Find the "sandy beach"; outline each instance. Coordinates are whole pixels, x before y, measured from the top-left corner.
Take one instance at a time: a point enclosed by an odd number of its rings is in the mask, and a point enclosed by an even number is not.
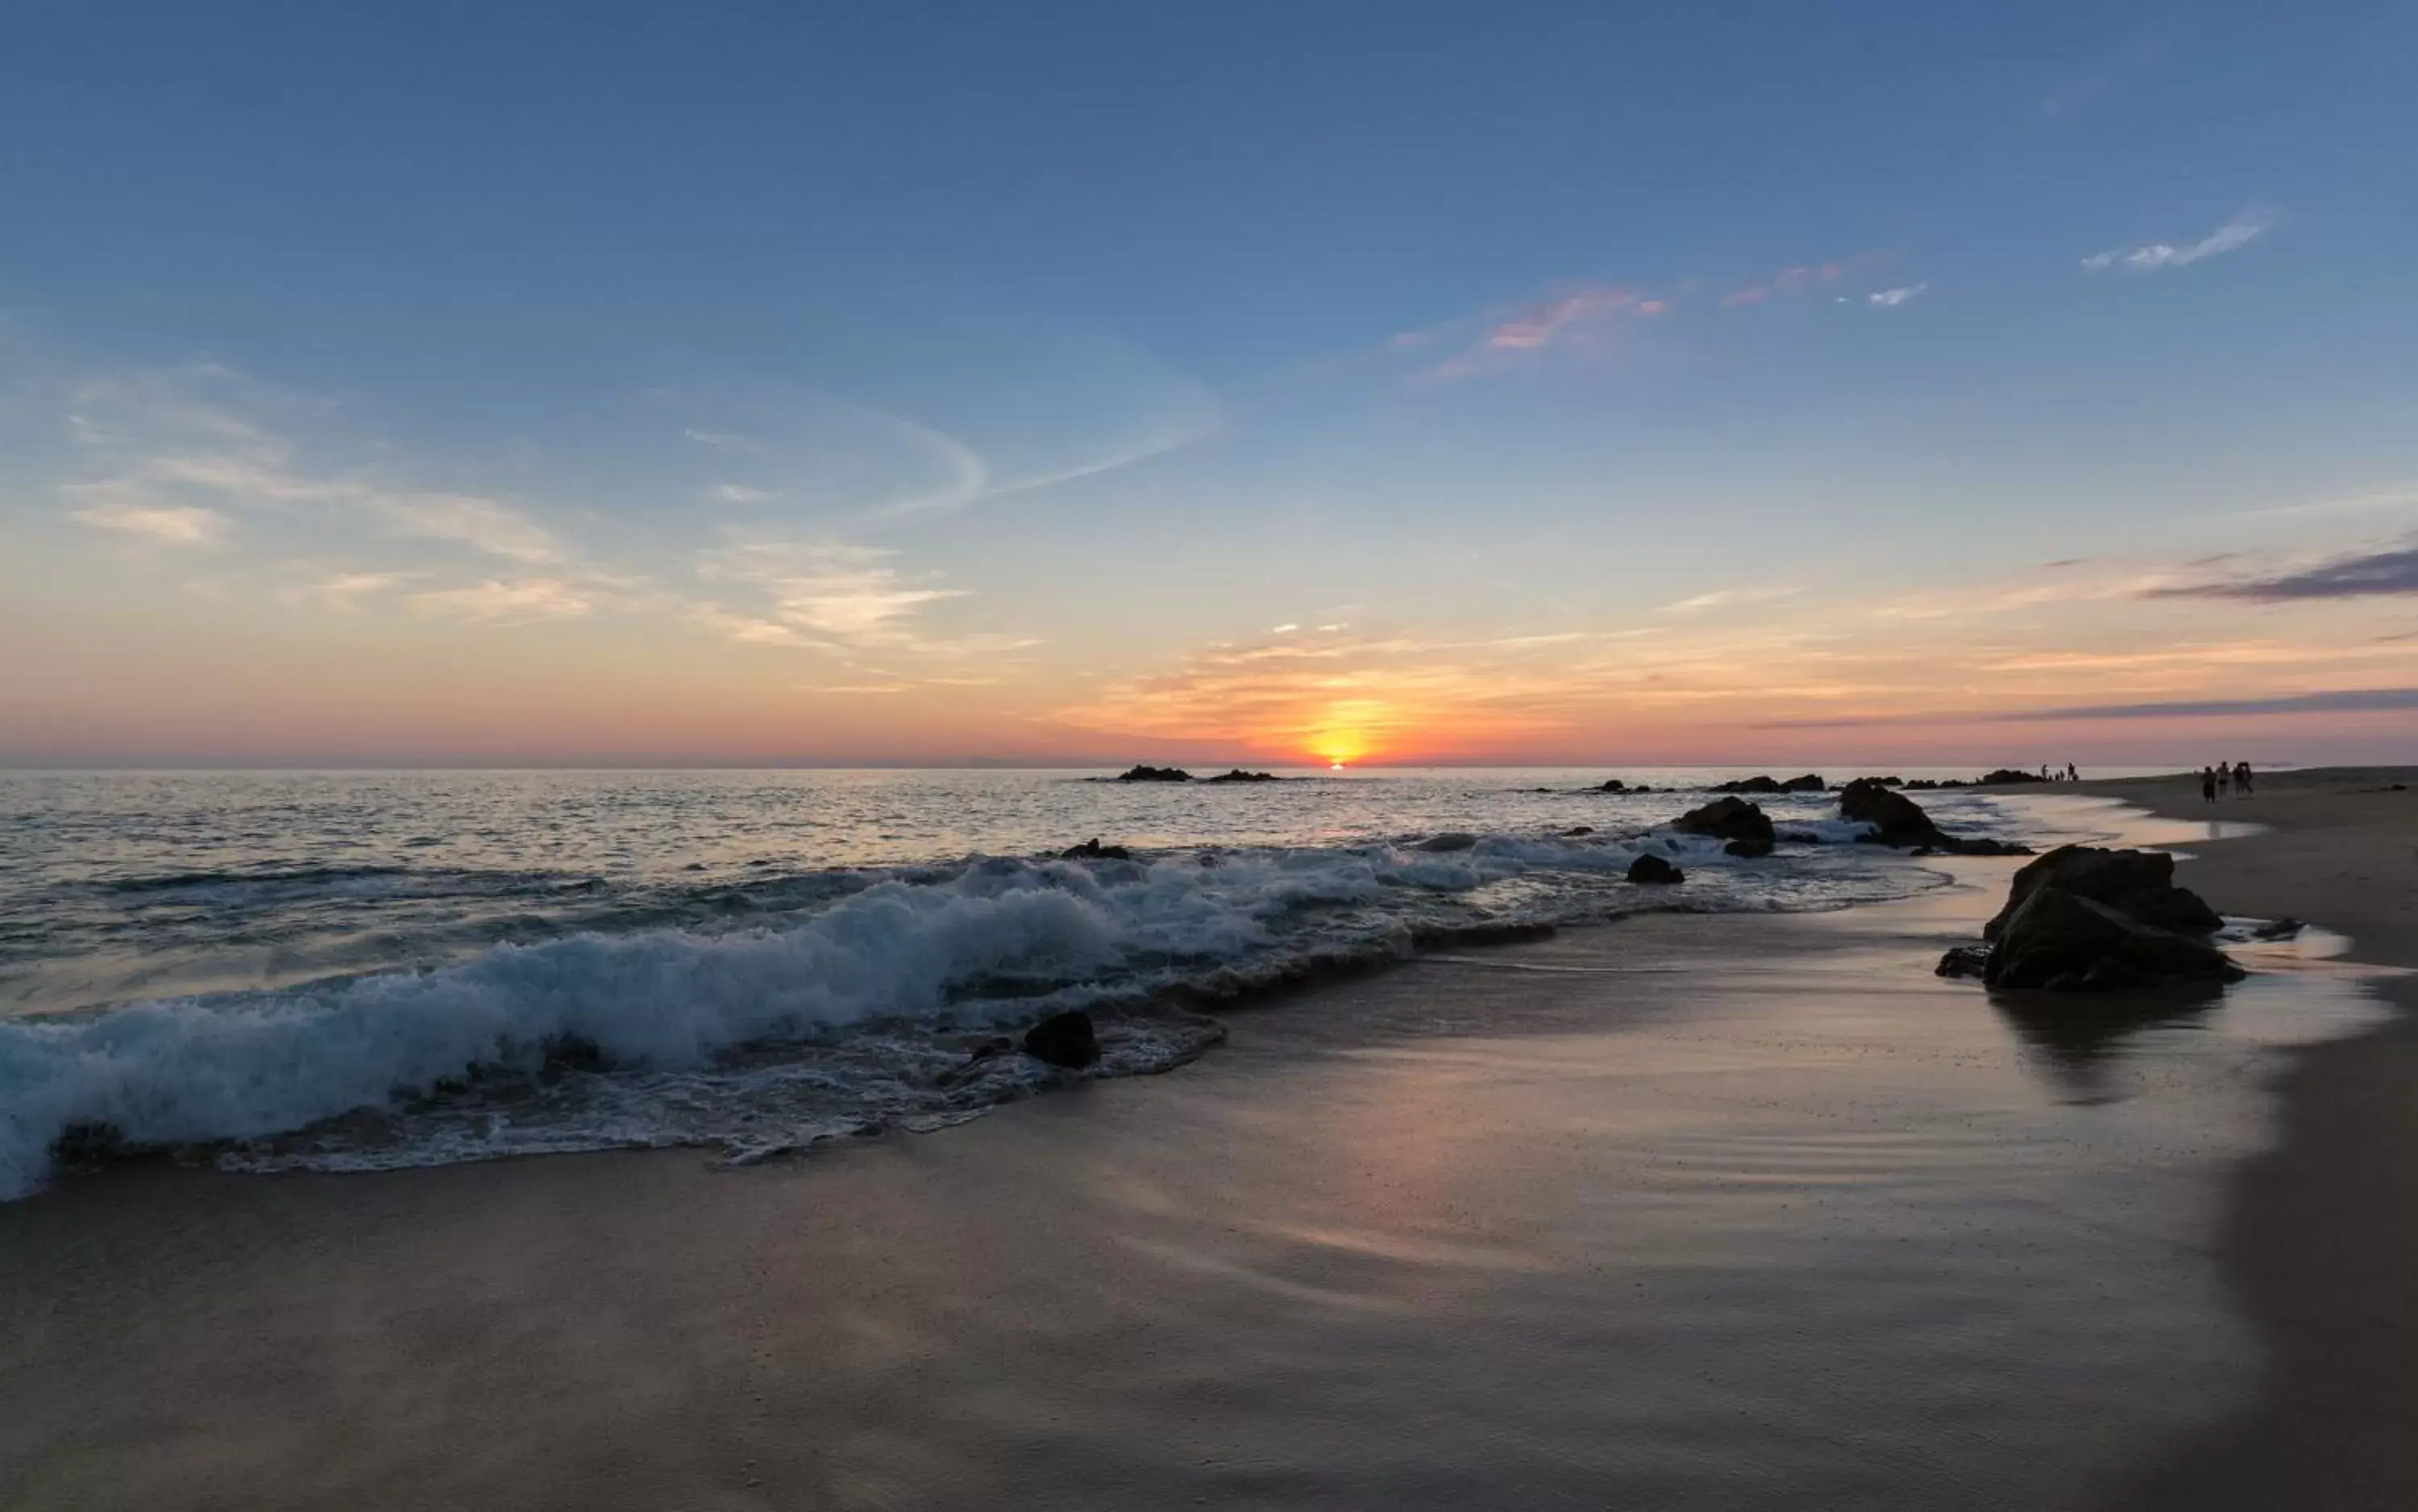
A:
[[[2266,1341],[2266,1364],[2257,1402],[2196,1434],[2111,1499],[2109,1505],[2400,1507],[2418,1502],[2418,976],[2381,977],[2370,986],[2400,1011],[2366,1033],[2295,1051],[2273,1087],[2281,1105],[2279,1139],[2234,1176],[2220,1242],[2227,1281]],[[2418,968],[2418,773],[2395,769],[2335,769],[2259,776],[2254,796],[2204,803],[2195,779],[2084,785],[2179,818],[2248,819],[2273,828],[2253,838],[2196,846],[2178,876],[2227,912],[2319,920],[2351,936],[2359,960]]]
[[[2154,783],[2041,797],[2086,825],[2104,795],[2176,816],[2125,833],[2193,852],[2183,878],[2227,913],[2311,920],[2305,941],[2244,954],[2258,972],[2227,996],[2088,1034],[2027,1020],[1929,968],[1997,907],[2015,861],[1939,861],[1955,884],[1901,902],[1819,915],[1642,918],[1516,948],[1442,955],[1234,1015],[1228,1046],[1171,1075],[1072,1088],[936,1135],[878,1138],[737,1170],[687,1151],[588,1155],[355,1176],[247,1177],[151,1166],[69,1183],[0,1213],[0,1504],[20,1507],[1872,1506],[2406,1506],[2418,1472],[2410,1161],[2418,1144],[2418,1034],[2378,1002],[2407,984],[2350,963],[2418,964],[2406,775],[2342,772],[2275,778],[2220,816],[2273,827],[2253,838],[2211,840],[2196,790]]]

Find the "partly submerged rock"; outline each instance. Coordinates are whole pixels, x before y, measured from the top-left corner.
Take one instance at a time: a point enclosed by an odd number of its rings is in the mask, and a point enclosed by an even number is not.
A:
[[[1573,838],[1592,835],[1596,832],[1592,826],[1579,825],[1562,832],[1562,838]]]
[[[1192,774],[1183,769],[1139,764],[1117,776],[1115,780],[1121,782],[1155,782],[1175,783],[1194,781]]]
[[[1472,848],[1477,844],[1477,837],[1470,832],[1449,832],[1432,836],[1416,843],[1411,848],[1424,852],[1437,853],[1457,851]]]
[[[1201,780],[1213,784],[1249,783],[1271,783],[1284,780],[1268,771],[1251,771],[1237,768]]]
[[[1819,774],[1807,773],[1780,783],[1780,788],[1785,792],[1820,792],[1825,790],[1827,785]]]
[[[1985,975],[1991,951],[1988,945],[1955,946],[1944,954],[1936,970],[1936,974],[1944,977],[1957,978],[1964,977],[1980,978]]]
[[[1921,852],[1941,852],[1963,855],[2029,855],[2029,848],[2009,842],[1952,835],[1941,830],[1918,803],[1886,786],[1880,778],[1851,781],[1840,795],[1841,817],[1875,826],[1874,842],[1898,848],[1915,848]]]
[[[1774,842],[1770,840],[1742,838],[1727,841],[1723,847],[1723,852],[1729,856],[1749,859],[1758,859],[1769,856],[1774,849]]]
[[[1996,769],[1984,774],[1976,781],[1975,786],[2006,786],[2045,783],[2048,779],[2038,772],[2010,769]]]
[[[1984,938],[1997,939],[2021,907],[2038,890],[2052,886],[2109,907],[2142,923],[2180,933],[2204,935],[2219,929],[2223,920],[2197,895],[2173,883],[2174,858],[2168,853],[2069,845],[2049,851],[2013,874],[2008,904],[1984,927]]]
[[[1627,872],[1627,880],[1633,883],[1664,885],[1682,883],[1685,878],[1683,870],[1663,858],[1653,854],[1642,854],[1633,860]]]
[[[1083,1068],[1098,1062],[1101,1053],[1093,1021],[1087,1013],[1068,1010],[1045,1018],[1027,1031],[1021,1041],[1023,1052],[1047,1063],[1066,1068]]]
[[[1761,846],[1767,853],[1775,839],[1772,822],[1759,806],[1736,796],[1727,796],[1691,811],[1673,821],[1672,828],[1679,832],[1710,835],[1729,841]]]
[[[2219,951],[2202,940],[2152,925],[2107,905],[2059,886],[2036,886],[2003,924],[1984,969],[1984,982],[1997,988],[2037,988],[2062,992],[2132,990],[2177,984],[2230,982],[2246,974]]]
[[[1061,852],[1062,859],[1079,860],[1105,860],[1126,861],[1133,859],[1131,851],[1123,846],[1105,845],[1096,837],[1081,844],[1068,848]]]
[[[1781,782],[1765,773],[1749,778],[1733,780],[1713,785],[1706,790],[1719,794],[1741,794],[1774,795],[1787,790]]]

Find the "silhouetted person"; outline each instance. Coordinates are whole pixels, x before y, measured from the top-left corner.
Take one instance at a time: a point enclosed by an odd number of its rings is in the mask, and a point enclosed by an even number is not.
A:
[[[2078,769],[2073,762],[2067,763],[2066,779],[2071,782],[2078,782]]]
[[[2236,764],[2234,771],[2234,785],[2239,796],[2244,798],[2252,796],[2253,788],[2253,773],[2249,763],[2243,761]]]
[[[2201,782],[2204,802],[2214,803],[2217,799],[2217,779],[2213,767],[2204,767],[2201,775]]]
[[[2221,796],[2229,790],[2231,776],[2231,768],[2229,764],[2218,763],[2214,770],[2217,791]]]

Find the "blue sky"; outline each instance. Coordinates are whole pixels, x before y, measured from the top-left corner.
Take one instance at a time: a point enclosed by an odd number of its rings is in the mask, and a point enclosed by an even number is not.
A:
[[[0,634],[60,650],[0,677],[0,759],[893,759],[1117,753],[1618,759],[1823,755],[1849,738],[1978,756],[2033,740],[2027,711],[2373,691],[2410,685],[2408,594],[2353,572],[2322,595],[2234,591],[2395,549],[2418,520],[2418,303],[2406,288],[2418,220],[2410,7],[1523,6],[70,5],[36,0],[0,18]],[[2320,709],[2244,725],[2281,755],[2382,752],[2409,736],[2407,714]],[[2219,735],[2199,714],[2094,725],[2085,748],[2150,759]]]

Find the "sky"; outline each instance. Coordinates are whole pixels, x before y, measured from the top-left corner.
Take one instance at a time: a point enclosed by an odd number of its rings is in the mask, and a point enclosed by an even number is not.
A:
[[[2407,4],[278,4],[20,0],[0,8],[0,764],[1767,764],[2409,760],[2418,725],[2418,12]]]

